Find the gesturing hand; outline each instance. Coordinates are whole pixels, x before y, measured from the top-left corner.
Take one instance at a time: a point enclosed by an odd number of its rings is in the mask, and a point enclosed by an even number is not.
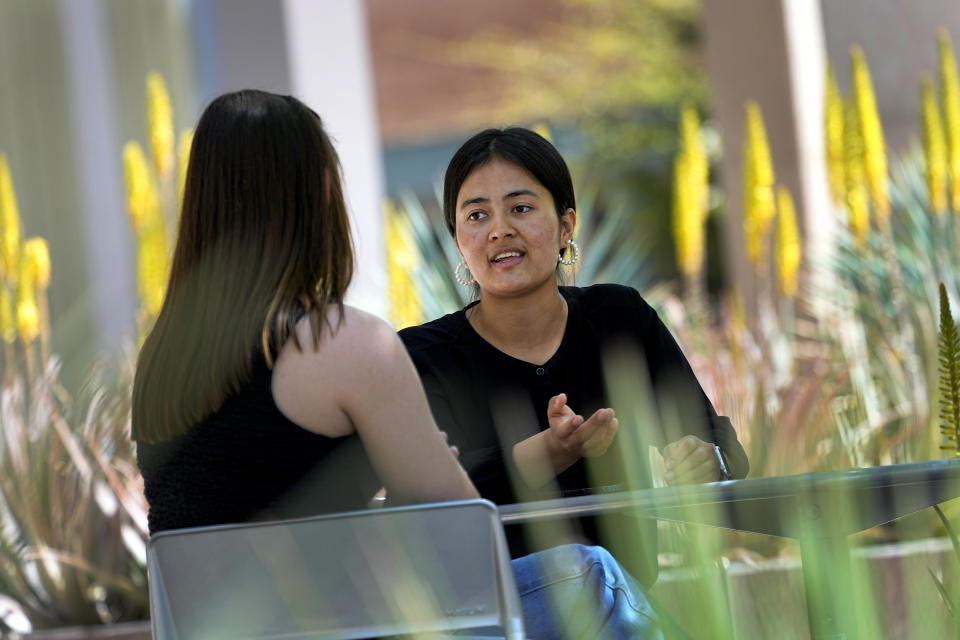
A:
[[[608,408],[599,409],[587,420],[575,413],[567,404],[567,397],[562,393],[550,399],[547,411],[550,431],[562,448],[571,454],[583,457],[592,457],[602,455],[612,443],[618,427],[618,421],[612,409]]]
[[[691,435],[687,435],[665,446],[662,452],[666,467],[665,481],[670,485],[703,483],[716,481],[721,478],[721,468],[714,449],[714,445]]]

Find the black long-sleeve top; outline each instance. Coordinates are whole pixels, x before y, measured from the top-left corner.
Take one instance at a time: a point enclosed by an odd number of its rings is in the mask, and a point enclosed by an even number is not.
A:
[[[717,415],[675,340],[654,311],[633,288],[605,283],[584,288],[559,287],[568,307],[567,323],[560,347],[546,363],[536,364],[513,358],[490,345],[470,326],[464,309],[419,326],[399,332],[421,376],[435,420],[461,452],[460,460],[483,497],[501,505],[527,500],[573,494],[589,488],[626,487],[636,488],[650,485],[648,445],[660,447],[688,433],[720,445],[733,477],[744,478],[750,466],[729,419]],[[580,460],[557,476],[555,485],[545,491],[527,486],[516,474],[511,453],[513,445],[548,427],[547,408],[550,397],[565,392],[569,407],[586,418],[599,408],[613,407],[621,424],[613,446],[601,457]],[[508,529],[508,538],[516,556],[563,540],[556,537],[531,539]],[[659,415],[643,398],[647,397],[663,412],[662,425],[631,424],[632,416]],[[596,521],[582,521],[582,535],[592,542],[599,538]],[[649,583],[650,568],[632,567],[638,578]],[[635,388],[636,394],[608,394],[608,389],[621,388]],[[611,547],[611,532],[604,528],[603,543]],[[655,535],[647,525],[637,535]],[[631,407],[614,406],[614,399]],[[655,551],[655,542],[642,555]]]

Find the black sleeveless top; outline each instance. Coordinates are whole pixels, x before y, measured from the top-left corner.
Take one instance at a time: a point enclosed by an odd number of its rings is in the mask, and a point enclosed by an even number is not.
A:
[[[228,398],[218,410],[180,436],[169,441],[153,444],[137,443],[137,458],[144,482],[150,532],[189,527],[283,518],[362,509],[381,485],[356,434],[347,437],[331,438],[310,432],[283,416],[273,398],[271,388],[272,372],[261,355],[255,358],[250,380],[240,392]]]

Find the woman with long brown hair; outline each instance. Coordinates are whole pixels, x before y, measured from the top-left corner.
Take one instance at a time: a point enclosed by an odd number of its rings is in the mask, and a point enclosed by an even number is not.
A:
[[[132,431],[145,480],[151,530],[337,511],[362,507],[382,482],[397,500],[443,500],[475,496],[475,491],[436,430],[403,348],[383,321],[341,303],[353,271],[353,253],[335,153],[316,115],[294,98],[244,90],[216,98],[199,121],[192,148],[168,292],[156,322],[140,352],[134,386]],[[448,481],[429,483],[421,469],[432,469]],[[370,402],[372,388],[392,402]]]
[[[172,271],[164,304],[139,356],[134,387],[132,428],[148,501],[150,531],[363,509],[381,485],[393,503],[428,502],[475,498],[478,493],[437,430],[414,367],[396,335],[385,322],[342,303],[354,265],[336,154],[315,113],[294,98],[249,90],[223,95],[208,105],[197,126],[190,158]],[[642,590],[602,548],[572,545],[513,561],[529,635],[534,638],[575,637],[659,637],[654,614]],[[555,611],[581,611],[561,624]]]

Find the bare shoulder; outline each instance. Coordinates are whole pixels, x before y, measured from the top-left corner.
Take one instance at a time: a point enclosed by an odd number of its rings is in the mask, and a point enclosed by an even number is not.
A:
[[[358,377],[369,375],[372,369],[389,368],[405,351],[396,333],[384,320],[368,312],[344,304],[342,311],[332,308],[323,324],[319,344],[314,345],[309,319],[305,318],[298,323],[297,330],[298,348],[291,340],[285,345],[277,362],[278,369],[286,369],[295,375],[307,375],[315,379],[321,376],[327,379],[328,383],[338,387],[355,383]]]
[[[331,316],[327,324],[332,328],[332,339],[344,347],[361,351],[368,351],[376,352],[383,349],[393,350],[400,341],[394,330],[381,318],[373,314],[344,304],[342,316],[337,317]]]
[[[358,435],[387,491],[401,503],[419,501],[430,502],[477,497],[476,491],[439,434],[415,369],[400,338],[386,322],[371,314],[345,305],[342,312],[333,311],[325,325],[319,344],[314,349],[308,321],[298,328],[298,335],[304,348],[299,351],[286,345],[275,370],[274,394],[282,411],[306,428],[328,436]],[[283,389],[277,387],[285,356],[302,365],[286,369]]]
[[[281,351],[274,368],[272,387],[275,400],[283,413],[305,428],[329,435],[345,435],[353,430],[345,409],[359,388],[366,388],[384,368],[390,369],[390,362],[396,362],[399,339],[387,323],[372,314],[344,305],[342,309],[331,308],[321,328],[320,341],[315,345],[309,318],[302,318],[296,328],[296,341],[288,340]]]
[[[296,329],[297,344],[290,339],[282,350],[281,358],[291,352],[299,352],[300,356],[308,359],[328,355],[332,352],[357,349],[364,351],[377,348],[378,345],[390,344],[394,339],[395,334],[390,326],[382,319],[370,313],[348,305],[343,305],[342,309],[331,307],[322,325],[319,344],[314,345],[311,323],[309,317],[302,318],[298,323]]]
[[[320,357],[328,360],[333,359],[343,364],[339,374],[345,379],[355,376],[362,376],[369,382],[368,376],[396,362],[400,353],[406,354],[401,341],[391,326],[382,319],[368,312],[345,305],[342,316],[331,316],[325,327],[320,346]]]

